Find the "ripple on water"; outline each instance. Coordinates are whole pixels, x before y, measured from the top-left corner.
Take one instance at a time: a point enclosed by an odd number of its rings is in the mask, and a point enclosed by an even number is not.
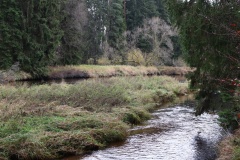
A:
[[[104,150],[97,151],[90,155],[86,156],[81,159],[86,160],[149,160],[147,159],[156,160],[214,160],[216,156],[216,144],[222,136],[223,130],[217,122],[218,115],[206,114],[195,117],[193,109],[185,105],[181,106],[176,104],[176,106],[159,110],[154,113],[153,119],[149,120],[147,126],[138,126],[130,130],[131,135],[123,145],[109,148]]]

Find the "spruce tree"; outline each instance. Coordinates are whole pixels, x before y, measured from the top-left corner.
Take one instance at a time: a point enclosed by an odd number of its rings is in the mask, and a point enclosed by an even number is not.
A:
[[[210,100],[218,90],[229,95],[233,95],[229,92],[235,89],[236,87],[232,81],[237,78],[240,78],[239,65],[240,58],[239,53],[239,37],[238,30],[240,30],[239,20],[240,21],[239,13],[240,7],[237,0],[228,2],[226,1],[221,1],[195,0],[181,2],[177,0],[166,1],[171,16],[175,23],[179,28],[182,47],[185,57],[186,62],[192,67],[197,68],[190,77],[192,87],[197,87],[201,89],[198,97],[204,100],[204,105],[199,108],[199,113],[202,113],[203,111],[208,109]]]
[[[11,1],[7,0],[1,0],[0,3],[0,69],[7,69],[13,64],[18,61],[18,57],[21,52],[23,51],[23,47],[21,43],[23,34],[23,31],[21,30],[22,26],[22,13],[21,8],[19,8],[18,2],[14,0]]]
[[[61,14],[60,15],[62,0],[53,0],[49,1],[45,0],[41,0],[37,1],[33,0],[2,0],[0,3],[0,15],[1,21],[0,26],[1,30],[0,35],[0,55],[1,61],[0,67],[5,69],[11,66],[16,61],[20,62],[20,67],[25,71],[30,73],[34,76],[42,76],[46,71],[46,66],[50,64],[54,56],[57,47],[63,34],[60,28]]]
[[[86,0],[87,6],[89,13],[89,22],[88,27],[89,37],[88,41],[91,46],[87,55],[86,59],[90,58],[94,58],[96,61],[96,58],[103,54],[102,44],[106,39],[106,28],[107,24],[108,8],[108,1],[104,0]]]
[[[165,9],[163,1],[165,0],[155,0],[157,8],[157,10],[159,13],[159,17],[160,17],[166,21],[167,22],[169,22],[169,18],[167,14],[166,9]]]
[[[123,0],[113,0],[115,1],[111,1],[109,5],[109,11],[108,18],[109,22],[108,29],[108,43],[109,43],[111,47],[115,48],[118,50],[120,50],[122,47],[121,42],[122,44],[123,38],[123,32],[124,32],[126,28],[124,16]]]
[[[129,30],[133,30],[134,28],[142,25],[144,19],[149,18],[155,17],[159,16],[158,7],[157,9],[156,1],[154,0],[129,0],[131,1],[127,1],[126,5],[127,11],[127,20],[126,18],[127,25],[127,29]]]
[[[61,23],[61,27],[64,32],[64,35],[61,40],[61,45],[59,49],[59,54],[58,52],[56,63],[62,65],[76,64],[80,64],[83,63],[85,54],[87,54],[87,50],[89,49],[88,36],[89,33],[87,28],[88,24],[88,11],[86,5],[85,0],[68,0],[64,5],[63,13],[65,14],[64,19]]]
[[[46,71],[46,66],[50,64],[54,57],[55,52],[57,47],[59,46],[61,37],[62,37],[63,33],[60,28],[61,16],[61,1],[57,0],[53,0],[49,1],[45,0],[41,0],[37,1],[29,0],[25,1],[23,0],[19,2],[19,7],[21,8],[23,21],[22,22],[22,30],[24,33],[22,37],[22,41],[23,49],[22,54],[18,58],[20,62],[22,69],[30,73],[34,76],[38,76],[43,75]]]

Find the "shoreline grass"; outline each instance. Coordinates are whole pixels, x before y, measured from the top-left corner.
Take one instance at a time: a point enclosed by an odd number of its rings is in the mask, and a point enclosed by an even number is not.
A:
[[[127,130],[132,125],[139,124],[151,117],[150,111],[166,102],[172,102],[179,96],[188,93],[188,84],[179,82],[172,78],[167,76],[156,76],[150,77],[137,76],[135,77],[115,77],[102,80],[96,79],[86,80],[77,84],[58,84],[33,86],[29,87],[23,86],[18,87],[5,85],[0,85],[0,159],[22,159],[26,160],[37,159],[54,159],[70,155],[82,154],[103,148],[113,142],[125,140],[128,135]]]
[[[127,76],[151,75],[186,75],[187,73],[193,71],[188,67],[172,67],[162,66],[158,67],[150,66],[149,67],[143,66],[137,66],[117,65],[104,66],[98,65],[79,65],[77,66],[62,66],[50,67],[49,70],[48,78],[51,79],[73,78],[91,78],[106,77]]]
[[[77,78],[89,78],[110,77],[128,76],[153,75],[185,75],[190,72],[192,71],[192,69],[188,67],[179,67],[161,66],[157,67],[151,66],[147,67],[143,66],[138,66],[116,65],[111,65],[107,66],[97,65],[71,65],[67,66],[62,66],[48,67],[48,72],[45,78],[46,79],[56,79]],[[7,71],[1,71],[0,69],[0,83],[16,81],[19,81],[36,80],[28,74],[22,71],[15,71],[11,70]]]

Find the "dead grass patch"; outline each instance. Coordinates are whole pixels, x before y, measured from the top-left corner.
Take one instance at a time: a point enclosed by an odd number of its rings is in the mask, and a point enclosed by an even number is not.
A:
[[[232,135],[230,135],[227,137],[220,143],[219,148],[219,158],[218,156],[217,160],[240,160],[240,129],[239,129]]]
[[[118,65],[112,66],[108,66],[90,65],[81,65],[77,66],[66,66],[50,67],[50,72],[48,77],[51,79],[68,78],[88,78],[105,77],[124,76],[128,76],[147,75],[154,75],[158,74],[158,70],[156,67],[152,67],[136,66],[138,67],[130,66]]]

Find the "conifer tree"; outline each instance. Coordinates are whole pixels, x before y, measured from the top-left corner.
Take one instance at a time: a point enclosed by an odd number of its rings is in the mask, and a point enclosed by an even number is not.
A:
[[[91,46],[87,55],[86,59],[90,58],[94,58],[95,59],[101,55],[102,55],[103,51],[103,43],[106,39],[106,28],[107,24],[108,8],[108,1],[106,0],[86,0],[87,7],[89,12],[89,22],[88,27],[89,37],[88,41]]]
[[[109,12],[108,19],[109,23],[108,28],[108,43],[109,43],[111,47],[115,48],[118,50],[120,50],[122,46],[121,45],[122,42],[120,41],[123,41],[123,33],[126,29],[125,26],[124,11],[123,4],[123,0],[113,0],[115,1],[110,1],[109,8]]]
[[[61,10],[61,1],[57,0],[53,0],[49,1],[45,0],[41,0],[37,1],[28,0],[26,1],[20,1],[19,6],[21,7],[23,19],[23,24],[22,29],[24,33],[22,39],[23,51],[19,58],[20,64],[25,64],[21,66],[25,70],[29,72],[34,76],[42,75],[46,72],[45,67],[50,64],[54,57],[55,52],[57,47],[59,46],[61,37],[62,37],[63,33],[60,28],[61,16],[60,12]]]
[[[240,78],[239,65],[240,58],[239,53],[239,44],[240,38],[239,34],[240,26],[240,20],[239,13],[240,7],[237,0],[229,1],[222,1],[194,0],[181,2],[177,0],[170,1],[166,1],[166,3],[173,19],[178,27],[179,26],[181,42],[186,62],[192,67],[196,68],[195,72],[191,76],[191,85],[194,87],[199,87],[201,90],[198,96],[204,100],[203,106],[199,108],[199,114],[208,109],[208,108],[211,97],[218,91],[224,92],[229,95],[233,95],[230,92],[236,88],[236,84],[231,82],[236,78]]]
[[[13,64],[18,61],[18,57],[20,53],[21,55],[23,45],[20,42],[22,41],[23,31],[21,30],[22,26],[22,13],[21,9],[20,9],[17,1],[1,0],[0,3],[0,68],[2,69],[6,69],[10,67]]]
[[[89,35],[88,28],[88,11],[86,5],[85,0],[68,0],[64,5],[64,11],[65,17],[63,21],[61,23],[61,27],[64,32],[64,35],[61,40],[61,45],[59,49],[59,54],[58,52],[56,63],[62,65],[76,64],[80,64],[84,62],[84,58],[85,56],[88,52],[87,51],[89,48],[88,33]]]
[[[135,27],[143,25],[142,24],[144,19],[149,18],[155,17],[159,16],[158,7],[157,9],[156,1],[154,0],[131,0],[126,2],[127,14],[127,20],[126,18],[127,25],[127,29],[129,30],[133,30]]]
[[[2,0],[0,3],[1,30],[0,34],[1,38],[0,37],[1,42],[0,47],[1,62],[0,67],[5,69],[12,65],[16,61],[20,62],[20,67],[24,70],[30,73],[34,76],[42,76],[46,71],[46,66],[50,64],[54,56],[57,47],[63,34],[60,28],[61,14],[60,15],[62,0],[53,0],[49,1],[45,0],[41,0],[37,1],[33,0]]]

